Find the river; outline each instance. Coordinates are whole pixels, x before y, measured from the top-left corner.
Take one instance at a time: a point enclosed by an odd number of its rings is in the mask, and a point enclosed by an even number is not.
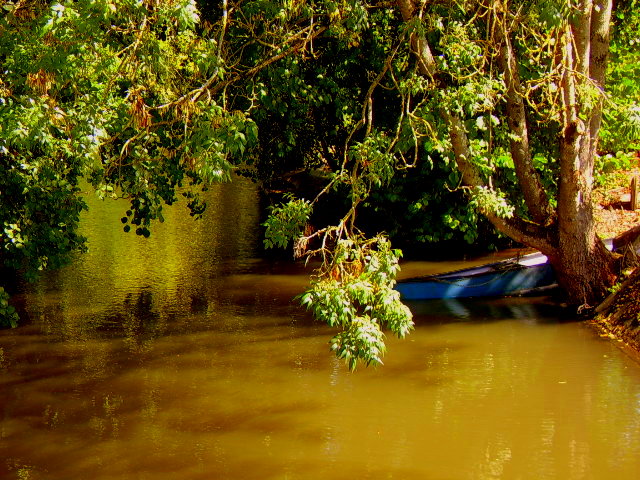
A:
[[[0,331],[0,478],[16,480],[197,479],[373,479],[640,479],[640,366],[614,344],[570,317],[546,298],[414,303],[416,330],[405,340],[389,338],[385,366],[350,371],[327,350],[332,331],[311,319],[291,298],[305,288],[307,272],[290,262],[259,260],[259,215],[256,189],[246,181],[233,186],[219,186],[209,191],[209,210],[201,221],[193,221],[180,204],[165,213],[166,223],[156,225],[149,240],[123,232],[119,220],[126,205],[89,198],[91,209],[82,222],[90,250],[65,268],[23,288],[15,298],[28,315],[19,328]],[[445,270],[460,264],[424,263],[405,264],[406,271]]]

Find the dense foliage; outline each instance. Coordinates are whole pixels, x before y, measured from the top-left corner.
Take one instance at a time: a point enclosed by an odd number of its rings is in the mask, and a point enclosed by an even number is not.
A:
[[[1,143],[3,167],[10,175],[3,175],[2,204],[15,216],[3,215],[5,226],[5,250],[12,243],[10,259],[16,248],[21,248],[29,259],[57,258],[78,247],[83,239],[74,238],[74,226],[83,204],[77,197],[79,178],[87,178],[101,197],[120,196],[131,199],[131,208],[126,213],[125,230],[132,224],[139,235],[147,235],[151,220],[162,219],[162,205],[176,202],[176,188],[186,182],[194,184],[228,179],[235,158],[257,137],[255,126],[240,113],[227,111],[204,93],[204,86],[223,76],[216,42],[195,32],[199,17],[195,2],[187,0],[174,2],[94,1],[44,4],[38,1],[6,4],[2,20],[3,96],[0,112],[2,119]],[[197,197],[192,192],[189,199],[195,213],[202,211]],[[44,238],[50,242],[41,249],[35,244]],[[30,232],[36,222],[43,231]]]
[[[614,155],[619,152],[636,151],[640,149],[640,82],[640,16],[637,11],[640,6],[636,0],[621,2],[617,5],[614,20],[614,28],[611,49],[611,61],[607,74],[607,89],[609,93],[605,107],[604,114],[606,119],[601,134],[601,148],[603,152]]]

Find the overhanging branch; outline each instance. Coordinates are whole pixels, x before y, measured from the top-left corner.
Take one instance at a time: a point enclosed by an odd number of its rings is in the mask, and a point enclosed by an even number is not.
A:
[[[549,219],[554,215],[541,182],[540,176],[533,164],[529,142],[529,135],[522,88],[517,64],[516,55],[510,38],[505,11],[506,7],[500,6],[494,10],[495,15],[493,32],[499,45],[498,62],[504,75],[504,81],[507,88],[506,97],[507,123],[512,134],[510,140],[510,149],[517,177],[529,212],[534,221],[540,224],[548,223]]]

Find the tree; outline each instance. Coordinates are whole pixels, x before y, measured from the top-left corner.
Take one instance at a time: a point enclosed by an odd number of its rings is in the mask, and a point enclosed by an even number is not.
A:
[[[471,45],[462,46],[464,52],[475,46],[483,59],[481,64],[462,69],[451,62],[445,66],[436,61],[426,34],[417,29],[412,33],[412,48],[418,58],[420,73],[450,95],[465,88],[472,89],[488,83],[492,77],[499,79],[490,110],[501,108],[508,127],[508,147],[496,145],[478,152],[467,121],[475,117],[477,121],[485,118],[479,108],[469,108],[468,104],[449,102],[441,110],[457,165],[466,184],[484,195],[500,193],[491,184],[491,178],[482,172],[477,160],[479,154],[490,160],[496,153],[510,155],[526,207],[526,216],[516,214],[502,215],[488,204],[483,212],[496,227],[515,240],[540,250],[549,257],[559,280],[573,303],[594,306],[615,278],[614,259],[597,236],[594,226],[591,196],[595,156],[604,98],[604,80],[608,51],[612,2],[533,2],[517,5],[500,1],[475,3],[475,20],[457,24],[449,17],[443,33],[456,29]],[[544,186],[534,158],[541,153],[531,139],[534,122],[545,123],[552,128],[546,140],[556,140],[556,157],[557,193]],[[434,9],[420,8],[410,0],[399,0],[398,5],[406,22],[421,20],[434,15]],[[539,61],[537,70],[527,66],[527,60]],[[478,33],[487,39],[483,49]],[[449,79],[437,83],[444,73]],[[535,30],[535,22],[542,27]]]
[[[453,158],[472,203],[505,235],[547,254],[572,304],[593,307],[616,278],[615,257],[597,236],[594,226],[591,196],[598,137],[602,115],[612,7],[611,2],[537,1],[514,4],[502,1],[456,2],[419,2],[397,0],[397,7],[405,23],[396,34],[397,45],[364,96],[362,116],[349,136],[351,159],[345,153],[342,174],[353,190],[354,208],[367,194],[371,184],[385,179],[377,174],[390,165],[409,167],[415,163],[404,159],[406,153],[418,158],[426,146]],[[395,88],[403,109],[396,117],[396,127],[380,126],[374,100],[379,87]],[[401,41],[408,45],[416,60],[413,65],[405,60]],[[384,156],[391,154],[399,163]]]

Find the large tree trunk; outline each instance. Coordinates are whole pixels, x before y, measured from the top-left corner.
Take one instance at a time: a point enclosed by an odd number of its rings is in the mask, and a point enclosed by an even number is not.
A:
[[[499,40],[499,65],[505,78],[508,121],[515,140],[511,142],[511,151],[519,181],[531,215],[531,219],[499,217],[487,211],[487,216],[495,227],[513,239],[540,250],[548,256],[555,270],[559,283],[567,293],[569,301],[578,305],[595,306],[615,279],[615,259],[598,237],[595,227],[591,197],[594,159],[601,117],[602,99],[587,111],[580,94],[593,85],[603,89],[608,47],[608,37],[612,0],[584,0],[574,13],[571,23],[564,32],[563,56],[561,60],[564,73],[561,87],[563,103],[562,116],[563,128],[560,134],[560,170],[558,204],[555,215],[551,210],[532,162],[520,82],[517,70],[517,56],[510,42],[505,14],[508,4],[497,0],[492,4],[496,13],[495,31]],[[470,160],[469,142],[463,120],[450,112],[441,112],[448,127],[453,153],[465,183],[470,186],[485,186],[482,175]],[[414,32],[411,39],[412,48],[418,59],[418,65],[422,74],[431,79],[437,75],[435,62],[425,36]],[[407,22],[420,15],[415,0],[397,0],[398,8]]]
[[[602,242],[598,240],[590,242],[582,236],[573,236],[561,240],[560,245],[550,257],[551,264],[554,268],[559,285],[567,292],[569,302],[573,304],[588,307],[595,307],[604,297],[609,288],[616,280],[615,270],[616,262],[614,256],[607,250]]]
[[[601,117],[602,99],[589,109],[579,92],[593,86],[603,89],[608,43],[608,30],[611,12],[611,1],[603,2],[596,9],[590,0],[585,0],[565,31],[563,49],[562,115],[563,129],[560,141],[560,180],[558,198],[558,250],[551,257],[560,283],[570,295],[570,299],[575,303],[593,305],[602,297],[615,278],[614,271],[614,258],[605,248],[597,236],[593,215],[592,192],[594,160]],[[592,40],[596,35],[600,41],[597,45]]]

